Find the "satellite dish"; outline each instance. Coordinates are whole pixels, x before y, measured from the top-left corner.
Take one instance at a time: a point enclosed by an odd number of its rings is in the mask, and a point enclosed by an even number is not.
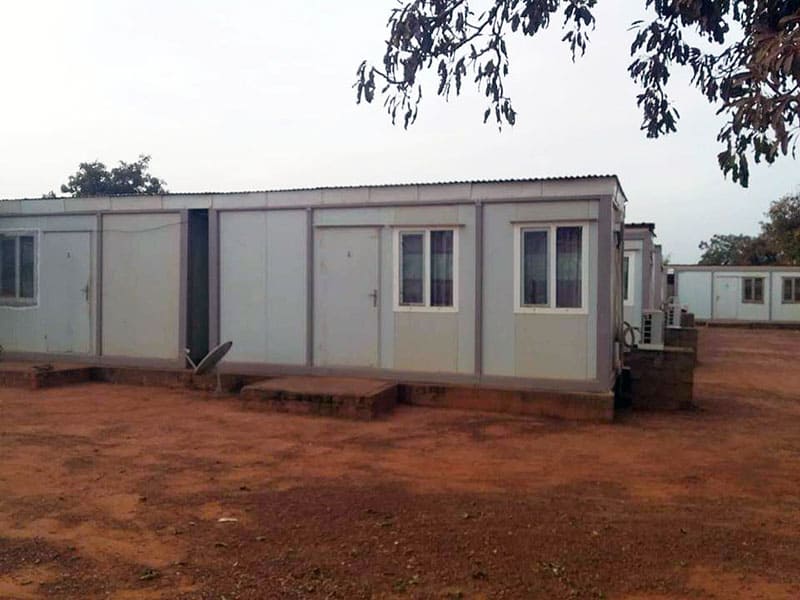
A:
[[[213,370],[216,374],[217,378],[217,394],[222,392],[219,372],[216,368],[218,364],[231,348],[233,343],[232,341],[226,341],[210,350],[208,353],[199,363],[195,364],[190,357],[190,350],[186,348],[186,358],[193,368],[194,375],[203,375]]]
[[[213,348],[196,366],[194,364],[194,374],[198,375],[202,375],[214,369],[221,360],[228,352],[232,346],[232,341],[227,341]]]

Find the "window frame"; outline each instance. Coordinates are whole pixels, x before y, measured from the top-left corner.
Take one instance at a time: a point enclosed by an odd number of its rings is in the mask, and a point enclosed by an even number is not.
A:
[[[5,308],[26,308],[37,307],[39,302],[39,268],[40,260],[39,251],[40,247],[39,238],[39,231],[35,230],[19,229],[14,230],[0,230],[0,239],[7,238],[14,239],[16,256],[15,257],[15,296],[11,297],[6,297],[0,296],[0,307]],[[21,238],[28,237],[33,238],[33,295],[30,297],[21,297],[21,264],[22,260],[21,247]]]
[[[393,311],[398,312],[447,313],[459,313],[459,233],[460,227],[452,226],[419,225],[421,226],[406,226],[395,228],[393,234]],[[431,232],[444,231],[452,232],[453,240],[453,281],[452,306],[431,306]],[[407,234],[423,234],[423,304],[401,304],[401,237]]]
[[[634,306],[636,302],[635,295],[635,282],[636,264],[635,257],[638,251],[633,250],[623,252],[623,273],[622,277],[623,297],[623,302],[624,306]],[[625,289],[624,270],[624,262],[627,257],[628,261],[628,274],[627,289]],[[627,298],[625,297],[627,293]]]
[[[789,305],[796,304],[800,304],[800,276],[781,276],[781,304],[785,304]],[[787,283],[789,284],[790,294],[789,293],[790,298],[787,300],[784,293]]]
[[[580,221],[540,222],[532,221],[528,222],[514,223],[513,240],[513,259],[514,313],[522,314],[589,315],[589,245],[590,221]],[[557,229],[570,227],[581,228],[581,307],[556,307],[557,297],[556,287],[557,281]],[[546,230],[548,234],[548,290],[548,303],[544,305],[522,305],[522,247],[523,231],[539,231]]]
[[[765,283],[766,277],[762,276],[747,276],[741,278],[741,303],[746,304],[763,305],[765,302],[765,297],[767,294],[766,284]],[[759,300],[755,299],[756,280],[761,280],[761,299]],[[746,283],[748,280],[752,281],[751,287],[752,295],[752,299],[747,299],[746,294],[747,287]]]

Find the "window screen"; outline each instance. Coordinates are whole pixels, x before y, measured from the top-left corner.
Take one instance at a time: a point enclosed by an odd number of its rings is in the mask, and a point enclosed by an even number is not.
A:
[[[548,305],[548,232],[541,230],[528,230],[523,232],[522,243],[523,268],[522,283],[523,306]]]

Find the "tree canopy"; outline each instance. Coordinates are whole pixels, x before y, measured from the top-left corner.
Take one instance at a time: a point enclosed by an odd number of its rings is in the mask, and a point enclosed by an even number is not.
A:
[[[74,197],[85,197],[103,195],[146,195],[166,193],[165,181],[149,173],[149,164],[151,159],[150,155],[140,155],[138,160],[131,163],[120,161],[118,166],[109,170],[104,163],[97,161],[80,163],[78,170],[74,175],[69,176],[68,182],[60,187],[61,192]],[[51,192],[47,196],[56,196]]]
[[[699,248],[704,251],[698,264],[709,265],[762,265],[771,264],[800,265],[800,193],[793,195],[789,195],[773,202],[766,214],[767,220],[761,223],[761,233],[756,236],[729,234],[716,234],[710,240],[701,242]]]
[[[800,0],[640,0],[653,16],[650,20],[633,22],[632,59],[627,72],[641,89],[636,100],[643,114],[642,128],[651,139],[676,131],[679,114],[666,89],[675,66],[689,69],[692,84],[727,120],[716,138],[723,146],[717,157],[721,170],[743,186],[748,186],[750,160],[773,162],[780,155],[794,154],[800,127]],[[511,68],[505,40],[511,35],[533,36],[560,21],[564,40],[574,60],[586,52],[590,32],[594,29],[597,0],[400,0],[400,6],[392,10],[388,22],[389,33],[381,67],[364,60],[357,70],[357,101],[373,102],[379,93],[394,124],[401,120],[405,128],[416,120],[422,98],[421,72],[435,70],[439,80],[437,94],[446,98],[460,93],[465,82],[475,83],[488,100],[483,122],[493,117],[499,126],[515,124],[517,114],[504,84]],[[472,6],[488,4],[488,9],[477,12]]]

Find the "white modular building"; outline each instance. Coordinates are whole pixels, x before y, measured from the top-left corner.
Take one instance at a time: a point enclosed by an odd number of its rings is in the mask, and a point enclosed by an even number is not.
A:
[[[186,346],[196,360],[219,341],[234,341],[224,366],[225,370],[269,374],[343,374],[431,382],[456,382],[582,392],[610,392],[620,367],[619,344],[622,318],[623,226],[626,198],[615,175],[541,179],[151,196],[7,200],[0,203],[0,341],[7,356],[108,364],[184,367]],[[625,243],[631,273],[652,269],[650,246],[641,245],[639,261]],[[635,305],[649,306],[656,291],[635,284]]]
[[[634,328],[641,328],[643,311],[662,309],[665,299],[666,275],[664,269],[661,245],[655,243],[655,223],[626,223],[624,235],[623,280],[623,294],[624,320]]]
[[[675,265],[670,267],[676,294],[681,304],[686,305],[699,321],[777,322],[800,323],[800,266],[727,266]]]

